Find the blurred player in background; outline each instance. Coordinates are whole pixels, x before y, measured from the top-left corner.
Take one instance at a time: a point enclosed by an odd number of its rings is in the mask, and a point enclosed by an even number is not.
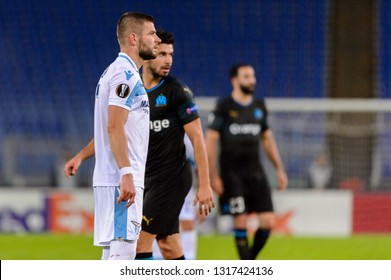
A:
[[[138,71],[144,60],[156,58],[157,46],[160,41],[156,34],[153,17],[145,14],[128,12],[120,17],[117,27],[117,35],[120,48],[120,52],[116,60],[103,72],[96,89],[96,94],[94,120],[94,139],[65,165],[65,173],[69,176],[75,174],[82,161],[94,155],[96,159],[95,163],[93,179],[95,205],[94,230],[94,245],[103,247],[102,259],[117,260],[127,260],[134,259],[136,254],[136,242],[138,238],[141,225],[145,167],[147,157],[149,133],[149,113],[148,98]]]
[[[255,259],[267,240],[275,222],[275,218],[269,185],[260,160],[260,141],[269,159],[275,167],[280,191],[287,188],[288,180],[272,132],[267,122],[267,112],[264,101],[253,97],[256,85],[255,71],[251,65],[245,64],[232,65],[230,76],[233,90],[230,96],[218,102],[213,112],[209,117],[206,138],[212,187],[216,193],[220,195],[221,214],[231,214],[234,218],[235,241],[238,252],[241,259]],[[247,218],[250,213],[258,214],[260,226],[255,233],[253,246],[249,246],[247,231]],[[218,142],[220,146],[219,163],[220,169],[220,176],[217,167],[217,159]]]
[[[195,189],[197,184],[196,179],[196,169],[194,157],[194,151],[190,140],[186,133],[184,139],[186,151],[186,158],[190,163],[192,167],[193,175],[193,185],[186,197],[179,216],[180,236],[181,244],[184,255],[186,259],[192,260],[196,259],[197,249],[197,238],[196,221],[197,215],[196,210],[193,203],[196,193]],[[153,255],[154,259],[163,259],[161,252],[156,240],[155,240],[153,244]]]
[[[184,133],[188,135],[194,149],[194,157],[197,169],[199,185],[194,204],[199,203],[199,212],[207,215],[214,206],[213,193],[210,184],[206,149],[200,120],[192,92],[187,86],[177,79],[169,75],[173,62],[174,46],[174,34],[164,31],[158,31],[158,35],[162,41],[159,45],[156,59],[144,63],[142,76],[143,82],[148,94],[151,112],[150,119],[150,138],[146,171],[142,229],[140,235],[137,248],[137,259],[153,259],[153,242],[156,238],[164,259],[184,259],[179,232],[179,215],[186,196],[192,185],[192,169],[186,158],[184,139]]]

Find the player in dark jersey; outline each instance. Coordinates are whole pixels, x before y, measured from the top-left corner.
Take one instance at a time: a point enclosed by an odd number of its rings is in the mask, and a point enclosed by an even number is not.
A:
[[[239,255],[241,259],[255,259],[258,254],[265,244],[275,222],[275,218],[269,185],[265,174],[260,162],[260,142],[262,143],[264,150],[276,169],[280,190],[286,189],[288,181],[272,132],[267,121],[267,111],[264,101],[253,97],[256,84],[255,72],[252,66],[247,64],[238,64],[231,67],[230,76],[233,90],[230,96],[218,102],[214,111],[209,117],[206,138],[212,187],[220,196],[220,209],[222,214],[229,214],[234,215],[235,240]],[[253,247],[249,246],[247,236],[247,216],[250,212],[258,214],[260,226],[255,233]],[[220,176],[217,170],[217,158],[216,154],[218,142],[220,146],[219,162],[220,166]]]
[[[192,185],[192,172],[191,167],[186,158],[184,139],[184,132],[188,135],[194,148],[194,154],[198,172],[199,187],[195,202],[199,202],[199,211],[205,214],[209,213],[214,206],[212,190],[210,186],[206,149],[200,120],[192,92],[187,86],[177,79],[168,75],[173,61],[173,47],[174,39],[173,34],[161,30],[156,33],[162,41],[158,47],[157,58],[143,65],[142,79],[149,98],[150,114],[150,136],[146,169],[143,211],[143,219],[142,228],[137,246],[137,254],[136,259],[147,259],[152,258],[152,247],[153,241],[156,237],[164,259],[184,259],[179,236],[179,216],[184,200]]]

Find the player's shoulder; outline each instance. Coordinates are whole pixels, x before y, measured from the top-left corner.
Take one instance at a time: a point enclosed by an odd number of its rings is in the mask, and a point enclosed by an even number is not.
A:
[[[256,97],[258,98],[254,98],[253,103],[255,106],[260,106],[264,108],[266,108],[266,106],[264,98],[260,98]]]
[[[178,78],[170,75],[169,75],[165,77],[165,83],[169,86],[175,89],[187,90],[188,89],[190,90],[188,86]]]
[[[112,62],[110,66],[115,74],[117,74],[122,75],[120,76],[129,81],[136,73],[138,77],[139,76],[138,69],[136,69],[134,65],[126,58],[119,56]]]
[[[164,78],[166,82],[167,83],[171,85],[176,85],[180,86],[183,85],[183,82],[178,78],[171,75],[168,75]]]
[[[172,95],[173,98],[186,98],[186,99],[190,98],[194,98],[194,96],[192,90],[184,83],[179,79],[173,76],[168,75],[165,79],[165,86],[169,88],[173,94]]]
[[[216,102],[216,108],[225,108],[233,106],[235,103],[231,96],[226,96],[228,97],[219,97]]]

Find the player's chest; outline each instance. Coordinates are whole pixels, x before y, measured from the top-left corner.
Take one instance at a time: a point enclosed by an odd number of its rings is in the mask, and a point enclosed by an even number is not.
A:
[[[225,119],[225,123],[223,127],[223,134],[230,139],[257,139],[261,132],[262,126],[263,112],[255,108],[246,108],[246,110],[240,109],[231,109],[226,112]]]
[[[153,119],[160,119],[164,117],[167,118],[167,117],[171,117],[176,115],[176,106],[173,101],[171,97],[171,94],[163,91],[160,91],[156,92],[148,93],[148,97],[150,106],[150,118]]]
[[[237,123],[251,123],[258,124],[262,123],[262,122],[265,117],[264,111],[259,107],[239,108],[233,107],[228,109],[227,109],[224,115],[225,115],[225,122],[226,124]]]

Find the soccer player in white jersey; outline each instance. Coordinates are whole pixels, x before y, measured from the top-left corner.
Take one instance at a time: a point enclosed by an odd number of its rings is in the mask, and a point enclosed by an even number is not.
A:
[[[142,228],[137,244],[137,254],[136,259],[153,259],[152,248],[153,240],[157,239],[165,259],[184,259],[179,234],[179,214],[186,196],[191,187],[192,179],[191,167],[186,159],[183,139],[185,132],[189,135],[193,146],[199,181],[197,194],[194,200],[194,205],[198,204],[200,214],[208,215],[214,206],[213,194],[209,181],[207,158],[202,130],[197,108],[191,90],[177,79],[167,74],[171,67],[173,52],[172,43],[160,43],[156,52],[160,59],[149,60],[155,62],[151,65],[144,63],[143,84],[148,86],[147,94],[150,101],[150,135],[146,168],[145,173],[145,181]],[[65,165],[65,173],[71,164],[76,171],[85,157],[79,157],[77,161],[72,160]],[[153,65],[159,68],[159,73],[152,73]],[[157,37],[164,36],[164,32],[160,32]],[[93,153],[93,149],[88,151]]]
[[[95,164],[93,180],[95,204],[94,245],[103,247],[102,259],[117,260],[127,260],[134,259],[136,252],[136,244],[139,234],[142,217],[142,209],[145,167],[147,155],[149,136],[149,102],[138,71],[144,60],[156,58],[156,51],[160,40],[156,34],[153,17],[145,14],[132,12],[122,14],[117,25],[117,36],[120,47],[120,53],[116,59],[103,73],[96,88],[96,94],[94,120],[94,139],[65,165],[65,173],[69,176],[75,174],[82,161],[95,154]]]

